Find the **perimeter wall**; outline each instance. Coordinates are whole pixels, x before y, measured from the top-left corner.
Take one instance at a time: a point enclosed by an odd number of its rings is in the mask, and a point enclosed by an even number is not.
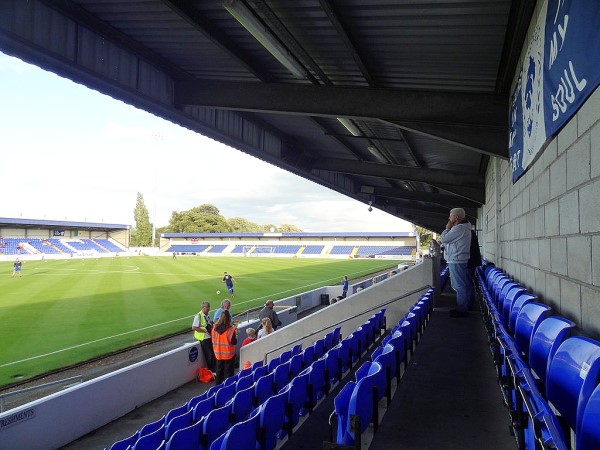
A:
[[[486,179],[486,203],[480,210],[478,225],[484,257],[509,274],[560,314],[576,322],[588,336],[600,340],[600,90],[597,89],[572,119],[549,144],[525,175],[513,185],[510,161],[492,158],[487,168]],[[543,2],[539,2],[533,17],[537,16]]]

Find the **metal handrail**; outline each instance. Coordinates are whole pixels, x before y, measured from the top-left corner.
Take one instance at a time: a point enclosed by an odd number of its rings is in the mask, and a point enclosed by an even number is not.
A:
[[[267,356],[291,345],[317,334],[323,333],[324,331],[344,323],[364,314],[375,310],[422,291],[433,287],[430,285],[425,285],[421,287],[397,297],[377,305],[371,308],[339,321],[303,336],[266,352],[263,361],[267,361]]]
[[[72,384],[78,384],[84,381],[81,375],[76,376],[54,381],[35,386],[30,387],[2,394],[0,394],[0,412],[4,412],[4,400],[10,397],[20,395],[32,391],[41,389],[55,385],[64,383],[73,382]]]

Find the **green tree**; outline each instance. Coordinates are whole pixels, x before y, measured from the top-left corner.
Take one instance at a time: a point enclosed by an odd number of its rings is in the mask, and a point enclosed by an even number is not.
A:
[[[187,211],[180,212],[174,211],[171,216],[168,228],[170,232],[183,232],[194,233],[211,232],[215,233],[220,232],[231,232],[231,228],[227,221],[219,212],[218,208],[211,205],[203,205],[193,208]]]
[[[150,223],[148,210],[144,202],[143,195],[138,192],[137,195],[136,205],[134,211],[135,228],[131,231],[131,246],[150,246],[152,242],[152,224]]]
[[[262,227],[259,225],[246,219],[239,217],[235,217],[226,220],[233,232],[242,232],[240,233],[249,232],[258,232],[262,231]]]
[[[423,248],[424,247],[428,247],[433,237],[433,233],[425,228],[419,226],[413,225],[413,230],[414,228],[415,233],[417,233],[419,237],[420,246]]]
[[[303,231],[296,226],[291,224],[282,224],[281,226],[277,228],[277,231],[280,232],[301,232]]]

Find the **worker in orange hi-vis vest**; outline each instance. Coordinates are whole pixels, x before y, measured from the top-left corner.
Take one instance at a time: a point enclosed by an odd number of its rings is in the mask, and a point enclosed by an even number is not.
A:
[[[237,342],[237,336],[238,332],[237,327],[233,324],[231,315],[228,310],[224,310],[215,323],[211,332],[211,338],[216,361],[216,373],[215,384],[218,385],[226,379],[234,374],[235,351]]]

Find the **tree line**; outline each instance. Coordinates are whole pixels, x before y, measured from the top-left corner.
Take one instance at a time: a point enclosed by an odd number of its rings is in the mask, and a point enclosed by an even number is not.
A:
[[[235,232],[269,232],[273,230],[277,232],[301,232],[302,230],[292,224],[283,224],[279,226],[272,224],[261,225],[241,217],[225,218],[216,206],[209,204],[203,204],[185,211],[173,211],[166,227],[156,227],[156,240],[163,233],[212,233]],[[138,192],[134,213],[135,228],[131,230],[131,246],[138,247],[150,246],[152,242],[152,232],[153,228],[148,210],[144,202],[143,195]]]

